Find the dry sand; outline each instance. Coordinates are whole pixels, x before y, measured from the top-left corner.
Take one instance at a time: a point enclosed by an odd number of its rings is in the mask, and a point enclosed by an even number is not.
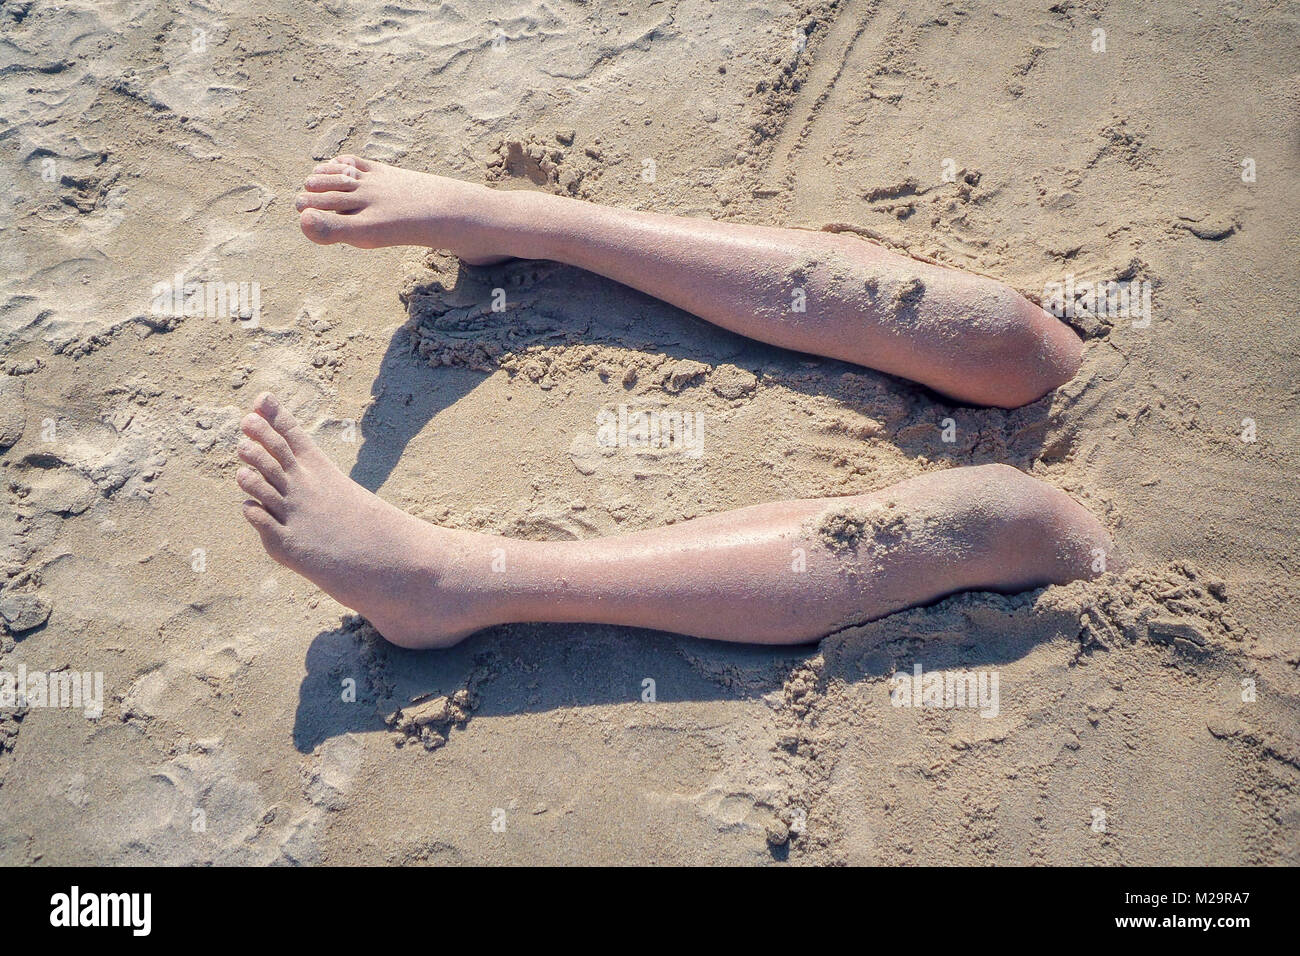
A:
[[[0,713],[0,863],[168,862],[1299,863],[1297,368],[1297,8],[1284,3],[956,2],[577,2],[6,0],[0,8],[0,337],[0,427],[6,495],[0,668],[103,672],[103,717],[54,708]],[[1015,596],[963,595],[834,635],[820,645],[770,651],[604,627],[507,626],[442,653],[400,652],[263,554],[239,515],[233,446],[240,412],[262,388],[278,391],[341,465],[390,502],[435,522],[532,538],[579,538],[644,528],[766,500],[866,492],[930,469],[1003,460],[1073,493],[1104,519],[1133,564],[1124,574]],[[1067,276],[1151,282],[1152,322],[1076,319],[1089,341],[1082,374],[1054,395],[1020,411],[964,409],[885,375],[753,344],[604,280],[543,262],[472,271],[419,251],[314,247],[299,234],[292,198],[313,161],[344,150],[461,178],[685,215],[853,230],[922,256],[997,276],[1034,297]],[[637,454],[598,445],[595,416],[620,404],[703,413],[703,454]],[[152,315],[154,287],[174,277],[259,284],[260,321]],[[891,706],[891,674],[996,671],[999,712]],[[484,307],[499,287],[510,290],[504,316]]]

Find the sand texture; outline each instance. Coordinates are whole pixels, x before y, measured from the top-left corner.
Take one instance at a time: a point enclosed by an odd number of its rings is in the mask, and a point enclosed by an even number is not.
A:
[[[825,2],[353,0],[5,0],[0,10],[0,448],[6,503],[0,548],[0,670],[103,672],[103,716],[56,708],[0,709],[0,863],[707,863],[1300,864],[1299,322],[1300,200],[1300,10],[1277,2]],[[273,388],[352,477],[406,511],[449,526],[535,539],[577,539],[652,527],[763,501],[863,493],[933,469],[1004,461],[1072,494],[1105,522],[1130,566],[1099,579],[1015,595],[965,594],[835,634],[818,645],[771,650],[605,627],[516,625],[485,632],[444,653],[404,652],[265,555],[240,515],[234,449],[240,416],[260,390]],[[545,190],[627,208],[842,232],[998,278],[1035,299],[1066,278],[1150,283],[1151,322],[1075,315],[1088,347],[1080,376],[1048,398],[1014,411],[956,406],[917,386],[868,370],[753,343],[607,280],[544,261],[472,269],[441,253],[314,246],[300,234],[292,199],[314,160],[344,151],[504,188]],[[608,447],[597,440],[597,415],[620,406],[703,415],[702,454]],[[919,663],[925,672],[997,673],[998,710],[893,705],[891,689]],[[258,284],[258,317],[156,314],[157,285],[183,280]],[[824,530],[849,548],[870,514]],[[494,288],[509,290],[504,314],[489,308]]]

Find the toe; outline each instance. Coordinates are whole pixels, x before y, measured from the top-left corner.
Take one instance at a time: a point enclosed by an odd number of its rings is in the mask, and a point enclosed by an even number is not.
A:
[[[292,450],[285,438],[273,428],[268,420],[260,414],[251,413],[242,419],[241,428],[246,436],[262,446],[288,474],[296,465],[296,459]]]
[[[236,478],[236,482],[241,489],[259,502],[266,511],[279,520],[283,520],[285,515],[284,498],[269,483],[260,473],[251,468],[239,468]]]
[[[352,165],[332,161],[317,165],[312,172],[316,174],[339,174],[349,176],[350,178],[359,179],[361,175],[361,170]]]
[[[332,159],[331,162],[344,164],[352,166],[363,172],[373,170],[375,163],[352,154],[343,154]]]
[[[357,177],[336,173],[319,174],[314,173],[306,178],[304,182],[304,189],[310,192],[343,191],[355,190],[359,184]]]
[[[237,455],[240,460],[256,469],[282,496],[288,490],[288,480],[281,466],[264,447],[248,439],[242,439],[238,446]]]
[[[315,448],[314,443],[290,412],[272,392],[264,392],[259,395],[254,404],[254,410],[270,423],[277,433],[281,435],[295,455],[310,454]]]
[[[302,211],[300,215],[300,226],[304,234],[312,241],[318,244],[332,244],[340,241],[344,223],[339,213],[308,208]]]
[[[254,500],[246,500],[242,507],[243,515],[258,533],[265,549],[274,557],[283,552],[285,529],[260,503]]]
[[[323,193],[301,193],[296,198],[296,209],[300,212],[308,208],[339,211],[351,211],[361,208],[365,203],[363,199],[355,193],[343,192],[325,192]]]

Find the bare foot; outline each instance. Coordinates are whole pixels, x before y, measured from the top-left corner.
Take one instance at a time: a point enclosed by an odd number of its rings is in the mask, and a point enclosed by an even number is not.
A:
[[[273,395],[264,392],[240,425],[247,438],[239,442],[238,457],[250,467],[239,468],[237,483],[252,498],[244,503],[243,512],[273,559],[312,581],[337,601],[361,613],[391,642],[405,647],[446,647],[490,622],[480,618],[467,567],[480,549],[473,534],[439,527],[399,511],[348,478],[326,456]]]
[[[643,627],[723,640],[770,643],[803,643],[843,627],[964,590],[1014,591],[1088,577],[1120,567],[1102,524],[1066,494],[1004,465],[954,469],[926,474],[875,493],[844,498],[777,502],[699,518],[666,527],[587,541],[526,541],[438,527],[403,513],[357,485],[336,468],[273,396],[267,392],[244,420],[238,484],[250,496],[243,509],[270,556],[367,617],[387,640],[408,648],[447,647],[482,627],[514,621],[590,622]],[[807,547],[806,573],[790,574],[792,545]]]
[[[1083,342],[1068,326],[1002,283],[952,268],[920,262],[855,237],[640,212],[529,190],[499,190],[344,155],[317,167],[297,201],[303,232],[314,241],[366,247],[409,244],[448,249],[471,265],[488,265],[512,256],[560,261],[619,281],[734,332],[781,347],[857,363],[917,381],[959,401],[1012,408],[1035,401],[1075,376],[1083,359]]]
[[[303,234],[318,244],[344,243],[365,249],[405,244],[447,249],[471,265],[488,265],[508,259],[486,244],[489,222],[500,196],[487,187],[400,168],[344,154],[314,168],[296,202]]]

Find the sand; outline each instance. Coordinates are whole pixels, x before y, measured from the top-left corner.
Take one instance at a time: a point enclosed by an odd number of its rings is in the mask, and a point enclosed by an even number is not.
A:
[[[1285,5],[1153,3],[653,3],[483,2],[34,0],[0,8],[0,440],[5,488],[0,669],[103,675],[103,711],[0,708],[0,863],[1228,863],[1299,863],[1297,488],[1297,14]],[[1005,461],[1071,493],[1103,519],[1130,563],[1124,572],[1013,596],[966,594],[832,635],[820,645],[767,650],[603,627],[510,625],[438,654],[401,651],[265,555],[239,516],[233,447],[240,413],[263,388],[277,391],[337,461],[387,500],[433,522],[529,538],[582,538],[650,527],[766,500],[869,492],[932,469]],[[316,248],[299,234],[292,198],[313,161],[343,150],[465,179],[683,215],[832,229],[999,278],[1041,302],[1069,279],[1150,283],[1150,322],[1076,313],[1088,352],[1076,381],[1017,411],[963,408],[884,374],[753,344],[607,281],[547,262],[474,269],[413,249]],[[596,416],[619,406],[703,415],[702,454],[602,446]],[[919,664],[923,674],[996,676],[997,707],[896,706]],[[185,282],[235,283],[234,302],[184,316],[153,307]],[[863,290],[924,304],[923,288]],[[504,314],[484,305],[507,288]]]

